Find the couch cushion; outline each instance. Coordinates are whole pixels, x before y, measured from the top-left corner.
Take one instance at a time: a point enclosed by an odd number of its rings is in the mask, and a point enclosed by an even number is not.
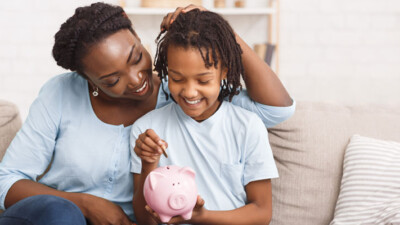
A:
[[[3,157],[3,156],[11,141],[14,137],[21,126],[21,121],[18,109],[15,105],[9,102],[2,100],[0,100],[0,161]]]
[[[330,225],[351,224],[400,224],[400,142],[385,141],[361,136],[359,135],[354,135],[351,140],[345,151],[343,170],[343,175],[338,200],[336,205],[334,219]]]
[[[332,220],[341,180],[344,151],[352,135],[356,133],[374,138],[400,141],[400,107],[346,106],[324,103],[297,102],[297,108],[294,116],[281,124],[269,129],[269,138],[279,172],[280,178],[272,180],[273,194],[273,214],[271,224],[276,225],[299,224],[328,224]]]

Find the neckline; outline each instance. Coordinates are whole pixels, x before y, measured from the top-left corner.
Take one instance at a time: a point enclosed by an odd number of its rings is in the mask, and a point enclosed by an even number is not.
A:
[[[91,116],[95,118],[95,119],[98,123],[103,125],[106,126],[114,128],[129,128],[133,125],[132,124],[128,126],[125,127],[123,124],[116,125],[107,123],[99,119],[94,111],[92,104],[92,102],[90,98],[89,88],[89,84],[87,80],[85,80],[86,85],[85,86],[85,92],[87,103],[87,105],[89,109]]]
[[[195,120],[186,114],[185,113],[179,105],[180,104],[175,103],[175,102],[171,104],[175,104],[175,108],[180,118],[184,121],[188,123],[198,127],[211,126],[217,123],[217,122],[221,120],[221,117],[225,110],[225,109],[227,106],[225,101],[222,101],[220,106],[219,107],[216,112],[208,118],[204,120],[201,122],[199,122]]]

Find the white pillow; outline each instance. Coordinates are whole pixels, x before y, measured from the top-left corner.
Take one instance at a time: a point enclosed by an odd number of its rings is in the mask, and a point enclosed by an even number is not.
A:
[[[351,224],[400,224],[400,143],[390,141],[386,141],[354,135],[351,139],[346,149],[343,166],[343,174],[340,191],[335,210],[334,218],[330,224],[332,225]]]

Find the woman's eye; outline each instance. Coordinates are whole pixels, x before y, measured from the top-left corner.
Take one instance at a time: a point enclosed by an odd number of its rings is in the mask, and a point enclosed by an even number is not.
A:
[[[113,83],[107,83],[106,86],[109,87],[113,87],[114,86],[119,82],[120,78],[119,76]]]
[[[138,58],[133,64],[134,65],[138,64],[141,60],[143,55],[143,52],[141,52]]]

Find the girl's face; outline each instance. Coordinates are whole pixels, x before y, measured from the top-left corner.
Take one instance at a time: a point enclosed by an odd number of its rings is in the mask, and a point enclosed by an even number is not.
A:
[[[186,114],[195,120],[200,121],[207,119],[218,109],[220,103],[218,100],[220,89],[221,80],[226,77],[227,69],[222,69],[219,64],[217,69],[212,66],[207,69],[198,49],[192,48],[184,49],[183,47],[169,46],[167,52],[169,87],[172,96]]]
[[[109,97],[134,100],[143,100],[148,98],[153,91],[154,87],[152,77],[151,57],[141,43],[139,38],[131,33],[128,29],[124,29],[113,34],[91,47],[86,55],[83,59],[84,72],[91,82]]]

